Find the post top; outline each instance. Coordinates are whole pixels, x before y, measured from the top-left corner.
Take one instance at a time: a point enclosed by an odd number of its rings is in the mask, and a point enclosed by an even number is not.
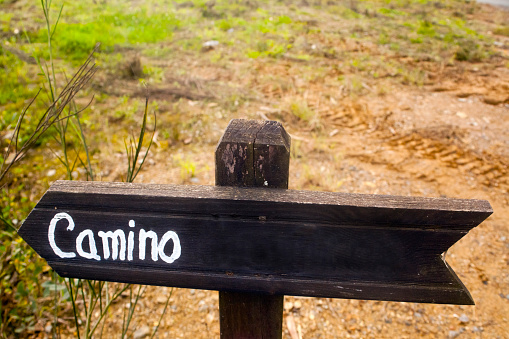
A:
[[[290,137],[280,122],[274,121],[253,120],[243,119],[232,119],[226,129],[217,146],[227,143],[250,144],[264,144],[268,146],[283,146],[289,153],[290,149]]]

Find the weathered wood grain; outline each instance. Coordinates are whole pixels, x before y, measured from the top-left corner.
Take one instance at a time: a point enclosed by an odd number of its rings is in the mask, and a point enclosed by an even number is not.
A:
[[[329,223],[335,225],[343,224],[391,227],[428,228],[438,231],[457,230],[467,231],[484,220],[493,212],[489,203],[484,200],[412,197],[288,190],[264,188],[244,188],[189,185],[169,185],[56,181],[48,190],[36,208],[65,208],[105,211],[111,210],[131,212],[144,211],[150,208],[151,213],[170,213],[178,215],[215,216],[255,219],[264,214],[268,220],[279,221],[295,221]]]
[[[280,123],[274,121],[232,120],[226,130],[216,150],[216,185],[223,186],[266,187],[288,189],[290,151],[290,138]],[[266,295],[250,292],[246,293],[224,291],[219,291],[221,339],[250,338],[261,338],[276,339],[282,337],[282,326],[284,295]],[[233,155],[234,162],[243,163],[243,167],[232,168],[226,159],[230,159],[230,150],[240,143],[246,142],[246,137],[250,138],[244,151],[242,151],[242,144],[238,146],[241,151]],[[256,254],[263,260],[268,261],[274,253],[266,252],[261,243],[250,250],[252,254],[254,248],[263,249]],[[243,262],[246,267],[256,266],[253,262]],[[234,231],[235,235],[243,237],[241,232]],[[249,161],[244,161],[246,156],[253,159]],[[246,169],[246,165],[254,167]],[[247,250],[243,246],[240,250]]]
[[[18,232],[61,276],[82,277],[126,282],[243,292],[349,298],[445,303],[472,303],[467,291],[439,255],[492,213],[489,202],[480,200],[438,199],[296,191],[275,189],[197,186],[145,185],[140,184],[58,181],[50,187]],[[96,261],[82,258],[62,259],[57,257],[48,244],[48,226],[55,213],[65,212],[73,217],[76,225],[74,231],[65,231],[66,223],[58,227],[55,234],[63,251],[73,251],[77,234],[86,228],[95,232],[122,229],[129,232],[128,220],[135,220],[138,227],[153,231],[160,236],[169,229],[177,232],[181,238],[182,256],[171,265],[135,260],[131,262],[106,260]],[[98,253],[103,251],[101,241],[96,238]],[[135,247],[134,259],[140,255]]]

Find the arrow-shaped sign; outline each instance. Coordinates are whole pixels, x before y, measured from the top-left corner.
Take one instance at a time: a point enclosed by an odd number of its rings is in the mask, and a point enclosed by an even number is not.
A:
[[[18,232],[61,276],[132,283],[216,290],[325,297],[461,304],[474,304],[470,294],[441,256],[447,249],[490,215],[492,210],[488,201],[317,192],[259,188],[157,185],[117,183],[56,181],[30,214]]]

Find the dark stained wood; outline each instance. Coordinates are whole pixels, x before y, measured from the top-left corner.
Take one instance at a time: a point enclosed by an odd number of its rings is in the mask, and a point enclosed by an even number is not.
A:
[[[226,130],[216,150],[216,185],[223,186],[267,187],[284,189],[288,188],[290,150],[290,138],[280,123],[273,121],[262,122],[251,120],[232,120]],[[284,295],[267,295],[252,293],[244,293],[225,291],[219,291],[221,339],[250,338],[281,338]],[[234,154],[233,163],[239,163],[244,165],[235,168],[231,166],[230,153],[231,149],[239,149],[240,153]],[[271,253],[264,250],[257,252],[265,261],[270,260]],[[244,152],[241,143],[247,145]],[[245,161],[246,156],[253,160]],[[259,216],[262,221],[265,216]]]
[[[252,293],[224,292],[220,292],[219,302],[220,314],[221,338],[254,338],[282,338],[282,328],[283,306],[284,296],[278,295],[263,295]]]
[[[467,231],[479,224],[491,214],[492,210],[488,201],[471,199],[433,198],[306,191],[263,188],[245,188],[191,185],[170,185],[66,181],[55,181],[37,205],[35,209],[67,209],[101,211],[112,211],[129,213],[154,214],[160,213],[193,217],[219,217],[258,220],[262,213],[268,221],[289,222],[303,222],[336,225],[349,225],[391,228],[430,229],[436,231],[462,230]]]
[[[248,124],[244,123],[245,120],[235,119],[230,121],[225,132],[219,142],[215,152],[216,162],[215,172],[216,178],[216,184],[223,186],[250,187],[255,186],[254,149],[254,142],[258,133],[265,123],[262,121],[249,120]]]
[[[290,137],[279,122],[273,121],[266,121],[257,134],[254,143],[254,159],[255,181],[254,187],[284,188],[288,188],[290,154]]]
[[[49,189],[21,227],[19,233],[61,276],[135,283],[240,292],[421,302],[472,304],[472,300],[467,291],[441,257],[443,252],[493,212],[488,201],[433,198],[424,198],[299,191],[265,188],[248,188],[201,186],[146,185],[141,184],[57,181]],[[127,235],[129,220],[135,220],[137,233],[140,229],[152,230],[161,238],[165,231],[173,230],[180,236],[182,256],[172,264],[139,260],[139,248],[135,245],[132,261],[106,260],[97,261],[78,257],[64,260],[55,255],[48,242],[48,226],[55,213],[67,212],[75,222],[74,231],[66,231],[66,221],[60,221],[54,234],[62,251],[76,251],[76,237],[83,229],[94,231],[98,254],[104,252],[98,233],[122,229]]]

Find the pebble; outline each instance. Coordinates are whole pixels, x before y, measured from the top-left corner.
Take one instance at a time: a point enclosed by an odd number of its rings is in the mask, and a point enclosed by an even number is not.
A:
[[[44,329],[46,333],[51,333],[53,328],[52,329],[52,324],[47,324],[49,325],[46,325]]]
[[[215,40],[209,40],[211,41],[207,41],[203,43],[203,47],[215,47],[219,45],[219,41]]]
[[[483,328],[481,327],[473,326],[472,328],[472,332],[482,332],[483,330]]]
[[[133,335],[133,339],[141,339],[147,337],[150,333],[150,329],[148,326],[144,326],[134,332]]]
[[[211,306],[204,301],[206,300],[201,300],[198,304],[199,308],[198,309],[199,312],[203,312],[208,311],[209,308],[213,308],[213,306]]]
[[[469,321],[469,317],[467,315],[463,314],[458,318],[461,323],[468,323]]]
[[[449,331],[448,338],[455,338],[461,334],[461,332],[459,331]]]
[[[460,329],[456,331],[452,331],[454,330],[449,331],[448,338],[455,338],[459,336],[464,330],[464,328],[460,328]]]
[[[167,297],[163,296],[159,296],[156,298],[156,302],[160,304],[165,304],[167,301]]]
[[[213,313],[211,312],[207,314],[206,319],[207,323],[210,324],[214,321],[215,317]]]

